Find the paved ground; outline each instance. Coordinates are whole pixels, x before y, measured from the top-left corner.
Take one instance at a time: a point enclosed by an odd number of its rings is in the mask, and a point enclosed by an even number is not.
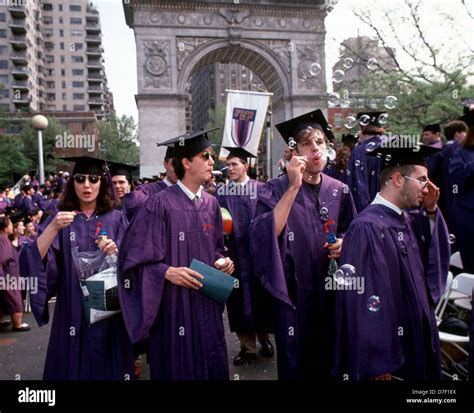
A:
[[[31,313],[25,313],[24,320],[33,328],[28,332],[11,332],[9,327],[0,333],[0,380],[41,380],[43,371],[44,363],[50,331],[50,323],[42,328],[38,327]],[[229,332],[226,313],[223,320],[226,327],[226,336],[228,351],[231,380],[277,380],[276,356],[271,359],[258,357],[256,361],[251,365],[234,366],[232,362],[233,358],[239,351],[239,343],[235,334]],[[145,380],[149,379],[149,372],[143,356],[143,370],[141,379]],[[51,315],[54,309],[50,308]]]

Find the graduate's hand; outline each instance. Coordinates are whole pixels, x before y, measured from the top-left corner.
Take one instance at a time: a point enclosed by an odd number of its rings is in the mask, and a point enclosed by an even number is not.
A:
[[[222,259],[222,258],[217,260],[214,264],[215,268],[219,269],[221,271],[229,275],[231,275],[234,271],[234,265],[232,260],[228,257],[227,257]]]
[[[165,274],[165,279],[178,286],[189,288],[197,290],[204,285],[195,278],[205,279],[201,274],[186,267],[172,267],[170,266]]]
[[[96,242],[101,250],[108,255],[113,255],[118,253],[118,249],[116,244],[113,240],[109,239],[105,239],[107,240],[97,240]]]
[[[335,243],[331,244],[330,244],[326,242],[323,246],[323,247],[328,249],[330,252],[329,258],[339,258],[341,253],[342,245],[343,240],[341,238],[337,238]]]
[[[379,381],[391,381],[392,379],[392,377],[390,373],[386,373],[386,374],[381,375],[373,378],[372,380]]]
[[[303,175],[306,168],[307,162],[307,158],[304,156],[298,156],[294,155],[291,159],[287,167],[287,171],[289,182],[289,186],[293,188],[297,189],[301,188]]]
[[[437,202],[439,198],[440,194],[440,189],[430,181],[429,182],[425,190],[423,190],[423,206],[429,211],[434,211],[436,208]]]
[[[73,221],[76,214],[75,212],[65,211],[59,211],[49,225],[57,232],[58,232],[64,228],[68,227]]]

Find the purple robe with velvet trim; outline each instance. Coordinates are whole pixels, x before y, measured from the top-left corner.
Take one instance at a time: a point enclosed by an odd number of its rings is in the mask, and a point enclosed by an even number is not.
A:
[[[229,249],[230,256],[234,263],[235,270],[232,276],[239,280],[239,288],[235,288],[226,303],[229,320],[230,331],[239,333],[272,332],[273,328],[273,321],[271,305],[271,297],[261,284],[255,275],[253,260],[251,254],[250,225],[255,213],[258,191],[264,184],[250,179],[243,188],[237,188],[237,195],[232,193],[232,183],[224,186],[218,186],[216,193],[220,206],[228,209],[232,217],[233,231],[226,243]]]
[[[224,306],[203,295],[199,291],[175,285],[165,279],[165,274],[169,267],[189,267],[193,258],[212,266],[217,259],[223,257],[224,249],[222,219],[218,202],[214,197],[204,192],[198,206],[177,186],[172,186],[151,197],[139,211],[127,230],[119,258],[121,279],[119,286],[119,295],[128,332],[134,343],[149,337],[148,359],[150,366],[151,378],[155,380],[228,380],[228,362],[222,314]]]
[[[451,225],[455,232],[456,240],[455,245],[460,252],[463,265],[464,271],[470,273],[474,273],[474,255],[473,251],[474,239],[474,147],[469,147],[459,146],[453,153],[449,169],[449,174],[451,182],[453,186],[453,202],[451,212]]]
[[[382,160],[376,157],[366,155],[367,151],[371,151],[380,146],[381,142],[380,136],[374,136],[363,142],[361,142],[352,150],[347,167],[347,178],[346,182],[350,189],[353,197],[356,208],[359,213],[372,202],[380,188],[380,176]]]
[[[86,321],[79,278],[72,259],[71,248],[78,245],[80,251],[93,251],[97,249],[96,241],[96,222],[101,222],[101,228],[106,230],[108,238],[114,240],[119,248],[127,225],[127,219],[118,211],[114,210],[86,221],[83,214],[77,215],[70,226],[61,230],[55,238],[44,260],[41,259],[36,241],[24,246],[20,254],[21,274],[25,277],[38,277],[38,294],[31,294],[31,308],[40,327],[49,322],[49,313],[48,300],[56,294],[56,301],[44,372],[44,380],[134,380],[134,358],[132,344],[127,334],[122,315],[118,314],[89,326]],[[53,217],[44,222],[44,229]]]
[[[0,235],[0,276],[6,282],[6,286],[9,286],[14,277],[17,279],[20,277],[20,273],[17,249],[12,244],[6,235]],[[0,313],[7,314],[21,313],[23,310],[23,304],[21,290],[19,289],[12,289],[8,288],[4,290],[0,290]],[[7,282],[7,277],[8,275],[10,282]]]
[[[125,201],[124,205],[125,213],[130,223],[133,218],[146,201],[152,196],[167,188],[168,187],[165,182],[161,181],[140,185],[131,192],[125,195]]]
[[[445,289],[450,254],[447,228],[441,213],[437,211],[432,234],[429,219],[423,211],[415,210],[404,214],[406,221],[393,210],[383,205],[369,205],[352,223],[344,238],[340,263],[354,265],[358,280],[352,280],[353,286],[363,280],[362,295],[355,290],[340,290],[336,292],[336,312],[333,375],[344,380],[365,380],[389,373],[405,380],[431,381],[440,379],[440,347],[434,308]]]
[[[354,204],[348,187],[339,181],[321,173],[322,180],[317,203],[311,190],[305,183],[300,188],[289,214],[287,223],[279,237],[275,236],[275,223],[273,210],[288,188],[289,182],[286,175],[268,182],[260,193],[251,233],[253,254],[255,258],[256,273],[263,285],[274,298],[275,335],[278,359],[278,375],[280,380],[320,380],[328,377],[330,373],[334,303],[334,292],[325,288],[329,262],[329,250],[323,247],[327,239],[320,213],[323,207],[328,209],[328,218],[337,222],[328,228],[339,237],[343,236],[356,213]]]

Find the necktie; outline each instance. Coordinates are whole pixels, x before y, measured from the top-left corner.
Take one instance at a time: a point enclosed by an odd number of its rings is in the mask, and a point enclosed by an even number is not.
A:
[[[194,201],[195,206],[199,206],[199,197],[196,195],[193,201]]]

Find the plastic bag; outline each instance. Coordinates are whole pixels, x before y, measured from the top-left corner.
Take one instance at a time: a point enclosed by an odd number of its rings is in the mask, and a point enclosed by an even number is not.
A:
[[[87,321],[92,324],[110,317],[120,312],[120,306],[118,297],[117,278],[117,255],[107,255],[100,250],[92,251],[79,252],[79,246],[72,249],[72,256],[79,278]]]

